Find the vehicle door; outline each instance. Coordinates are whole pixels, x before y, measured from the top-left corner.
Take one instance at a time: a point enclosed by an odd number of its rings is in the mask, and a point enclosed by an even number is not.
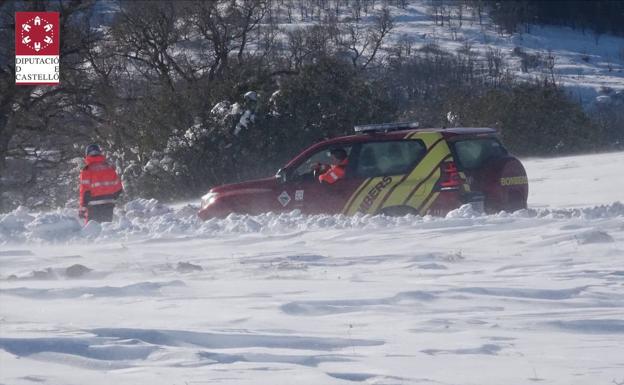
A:
[[[361,185],[356,190],[344,210],[345,214],[354,214],[358,212],[376,214],[388,208],[406,207],[415,194],[420,194],[422,189],[420,187],[427,176],[414,171],[416,166],[423,158],[427,151],[424,143],[418,139],[394,139],[366,142],[360,144],[356,150],[357,158],[352,171],[354,180],[360,181]]]
[[[278,199],[286,210],[299,209],[306,214],[318,214],[323,213],[332,214],[341,213],[347,202],[355,190],[362,182],[362,178],[354,178],[351,163],[354,158],[354,146],[350,145],[324,147],[315,152],[288,172],[286,182],[282,184],[282,190],[278,192]],[[314,165],[331,165],[331,157],[328,151],[333,148],[343,148],[347,153],[348,164],[346,170],[345,177],[332,184],[320,183],[318,179],[318,173],[314,174]]]

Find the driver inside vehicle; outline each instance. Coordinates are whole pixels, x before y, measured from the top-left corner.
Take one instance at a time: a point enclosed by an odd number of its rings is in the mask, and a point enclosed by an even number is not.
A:
[[[348,163],[348,155],[346,150],[342,148],[335,148],[330,150],[329,149],[330,160],[331,164],[322,164],[318,163],[312,166],[314,173],[314,179],[319,181],[320,183],[333,184],[339,180],[345,178],[346,170]]]

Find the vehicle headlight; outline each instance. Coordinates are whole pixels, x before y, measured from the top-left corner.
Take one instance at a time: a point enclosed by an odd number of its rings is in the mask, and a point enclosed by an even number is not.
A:
[[[204,208],[214,203],[216,200],[218,196],[218,193],[214,192],[209,192],[203,196],[201,200],[202,204],[201,203],[202,208]]]

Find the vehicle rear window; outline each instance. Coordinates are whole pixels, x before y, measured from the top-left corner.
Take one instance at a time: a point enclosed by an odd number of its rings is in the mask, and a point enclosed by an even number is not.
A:
[[[479,168],[488,160],[504,157],[509,153],[496,138],[479,138],[477,139],[467,139],[454,142],[452,146],[454,150],[458,164],[461,169],[474,169]]]
[[[361,177],[369,177],[385,175],[399,175],[404,174],[413,168],[417,161],[421,159],[426,151],[425,145],[419,140],[402,140],[400,141],[370,142],[361,144],[355,175]]]

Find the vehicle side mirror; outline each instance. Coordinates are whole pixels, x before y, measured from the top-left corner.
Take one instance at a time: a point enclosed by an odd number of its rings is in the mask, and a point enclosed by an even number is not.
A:
[[[287,179],[287,174],[285,170],[283,169],[279,169],[276,174],[275,176],[281,184],[286,183]]]

